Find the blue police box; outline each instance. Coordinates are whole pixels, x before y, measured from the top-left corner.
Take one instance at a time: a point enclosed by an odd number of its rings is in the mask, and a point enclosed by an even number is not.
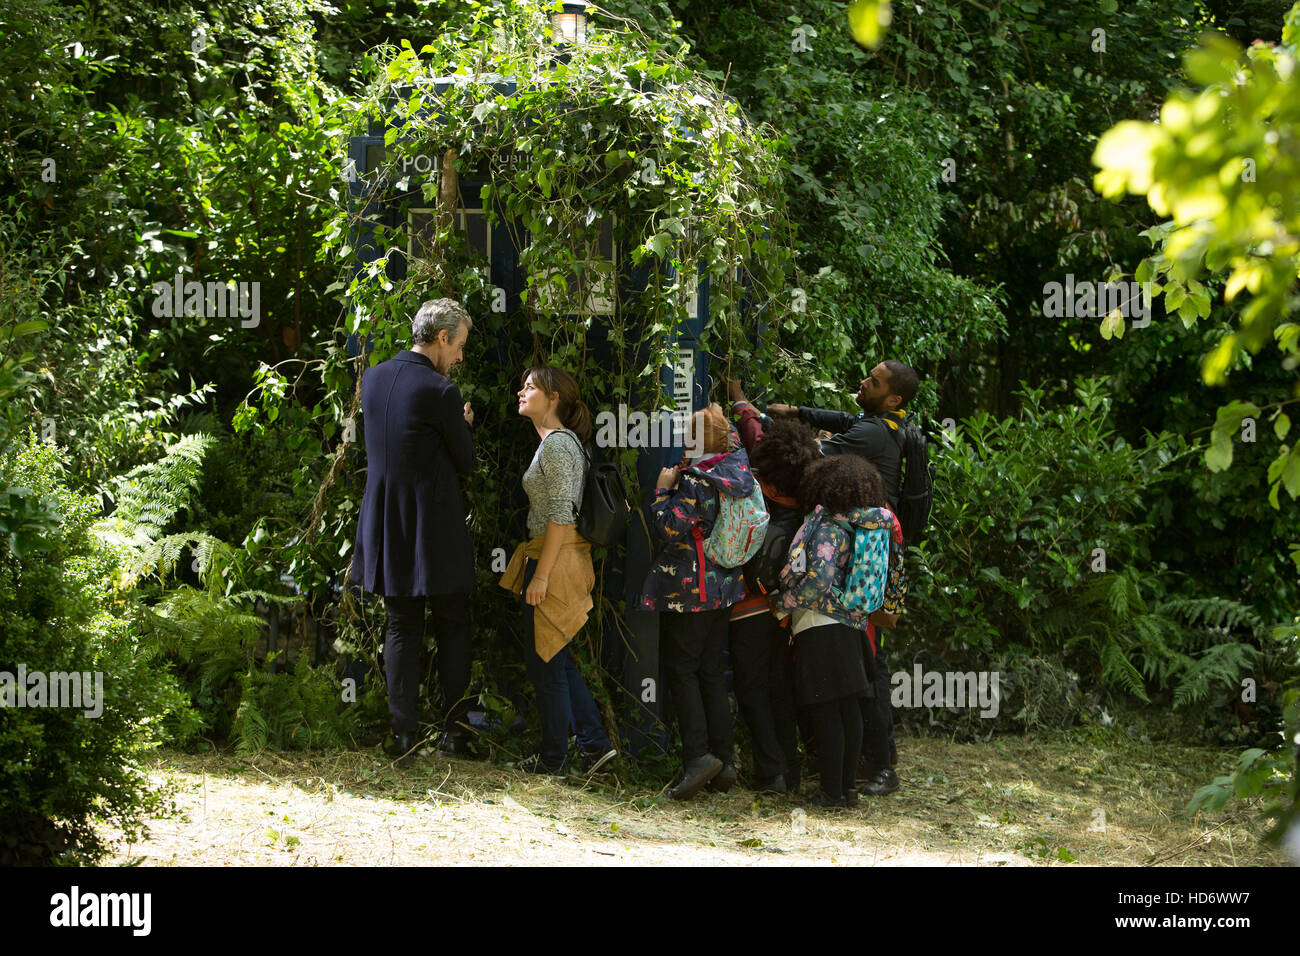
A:
[[[641,587],[654,552],[642,521],[632,515],[624,562],[606,561],[603,585],[605,596],[627,600],[623,629],[606,620],[601,642],[605,669],[619,676],[625,693],[622,720],[624,744],[634,754],[649,744],[665,750],[668,738],[663,726],[665,689],[659,658],[658,613],[639,609]],[[366,135],[353,136],[348,144],[349,192],[358,225],[354,233],[354,276],[386,253],[375,237],[375,225],[398,226],[405,215],[408,239],[406,256],[389,256],[389,275],[395,279],[405,278],[407,256],[417,256],[429,239],[438,209],[423,200],[422,184],[438,177],[442,158],[435,153],[415,152],[382,175],[386,161],[385,132],[402,121],[372,116]],[[517,312],[526,284],[514,235],[520,234],[504,221],[490,222],[479,195],[490,174],[474,167],[472,156],[470,168],[460,172],[453,223],[464,235],[469,250],[488,259],[489,283],[508,315]],[[678,420],[707,405],[711,387],[710,357],[701,344],[709,297],[708,275],[698,274],[686,306],[690,317],[669,334],[668,352],[674,359],[660,370],[663,389],[671,395]],[[586,343],[597,357],[611,354],[600,319],[644,288],[651,275],[647,267],[634,268],[621,259],[613,238],[613,219],[604,216],[599,239],[591,245],[592,273],[610,277],[604,284],[593,282],[581,304],[582,311],[565,317],[590,321]],[[637,458],[634,492],[644,517],[649,494],[661,469],[682,459],[680,441],[673,447],[642,447]],[[517,91],[517,83],[498,76],[453,75],[426,81],[436,99],[461,82],[488,83],[507,97]],[[348,338],[349,353],[356,356],[362,348],[356,332]],[[635,407],[636,396],[622,396],[622,400]],[[506,362],[504,344],[498,354]]]

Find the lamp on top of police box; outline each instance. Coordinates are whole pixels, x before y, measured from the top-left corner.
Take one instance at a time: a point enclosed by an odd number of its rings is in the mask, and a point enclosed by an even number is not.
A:
[[[564,2],[561,9],[550,14],[553,42],[559,45],[584,45],[587,38],[586,3]]]

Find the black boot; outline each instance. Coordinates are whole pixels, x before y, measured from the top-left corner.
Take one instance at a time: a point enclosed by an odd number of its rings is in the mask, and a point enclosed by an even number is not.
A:
[[[388,756],[395,758],[398,766],[407,767],[413,764],[419,742],[418,734],[412,730],[408,732],[395,733],[390,741],[386,741],[384,749]]]
[[[870,796],[879,796],[891,794],[899,789],[900,783],[898,776],[892,769],[885,769],[880,771],[870,780],[860,785],[860,792]]]
[[[669,796],[677,801],[691,798],[706,784],[720,773],[723,767],[722,761],[711,754],[707,754],[685,762],[683,770],[683,779],[670,791]]]

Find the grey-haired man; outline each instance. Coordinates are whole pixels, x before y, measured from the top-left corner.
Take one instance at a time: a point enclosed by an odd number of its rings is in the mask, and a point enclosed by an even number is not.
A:
[[[461,358],[473,320],[458,302],[444,298],[424,302],[412,321],[412,347],[365,371],[362,381],[362,407],[367,465],[366,485],[359,515],[351,577],[369,592],[384,595],[388,612],[384,657],[395,753],[409,763],[418,742],[418,693],[426,607],[433,617],[445,728],[443,753],[466,754],[465,720],[472,653],[470,599],[475,587],[472,547],[459,480],[474,466],[473,412],[448,374]]]

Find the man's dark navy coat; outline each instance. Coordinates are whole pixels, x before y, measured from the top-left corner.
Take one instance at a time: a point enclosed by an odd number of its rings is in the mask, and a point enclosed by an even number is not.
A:
[[[362,408],[368,473],[357,528],[351,578],[371,593],[408,597],[474,591],[475,583],[472,548],[458,476],[469,474],[475,459],[474,441],[463,414],[463,400],[457,386],[436,370],[430,360],[417,352],[405,350],[365,371],[362,383]]]

